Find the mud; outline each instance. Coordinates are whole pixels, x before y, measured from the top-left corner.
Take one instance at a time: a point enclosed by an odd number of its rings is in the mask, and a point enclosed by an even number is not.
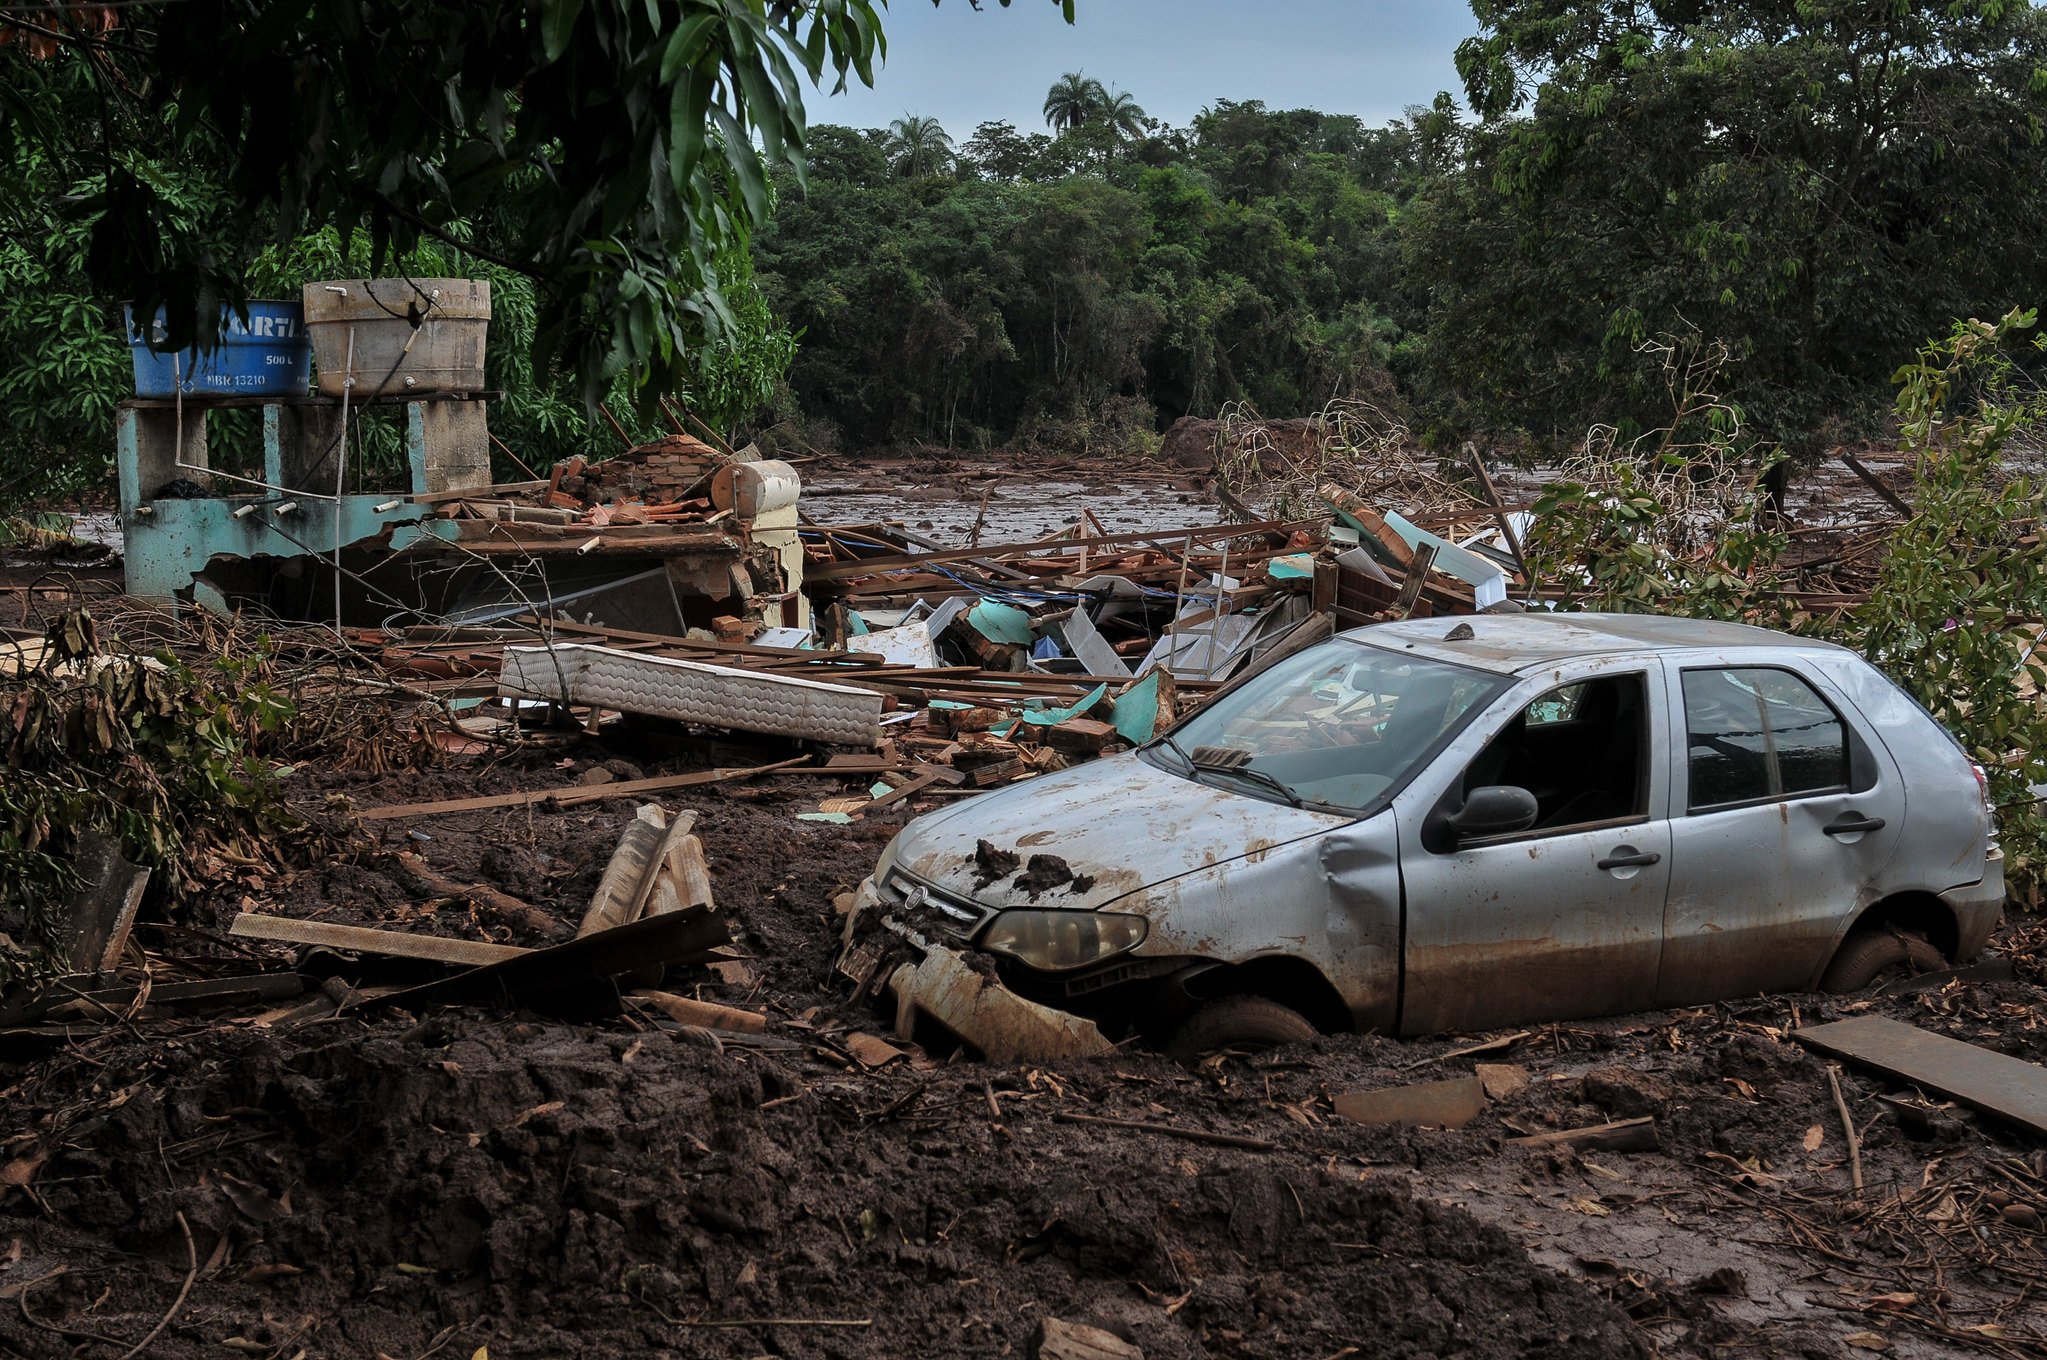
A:
[[[1031,900],[1064,886],[1070,891],[1086,892],[1086,887],[1079,886],[1076,876],[1067,861],[1057,855],[1034,853],[1030,857],[1022,873],[1016,877],[1015,886],[1023,890]],[[1087,886],[1093,886],[1091,877]]]
[[[1017,873],[1022,863],[1021,857],[1014,851],[1002,849],[984,839],[977,842],[972,861],[976,867],[976,888],[984,888],[997,881]]]
[[[1225,517],[1207,490],[1207,474],[1136,455],[1067,460],[1021,451],[872,454],[824,457],[801,467],[805,508],[818,522],[842,526],[891,520],[948,547],[1028,541],[1080,526],[1093,533],[1148,533],[1225,522]]]
[[[459,1008],[284,1026],[151,1010],[42,1056],[0,1049],[0,1354],[120,1356],[165,1316],[195,1260],[194,1282],[150,1355],[546,1355],[794,1356],[1022,1355],[1043,1316],[1101,1326],[1158,1356],[1842,1355],[1846,1336],[1872,1337],[1898,1356],[2031,1353],[2032,1303],[2047,1239],[2011,1208],[2047,1209],[2047,1155],[1969,1112],[1845,1072],[1867,1183],[1855,1196],[1825,1066],[1787,1038],[1797,1026],[1872,1010],[2036,1061],[2047,1060],[2040,921],[2020,916],[1997,939],[2019,978],[1872,1000],[1792,996],[1488,1035],[1410,1041],[1342,1034],[1261,1058],[1182,1067],[1141,1051],[1038,1067],[995,1066],[888,1037],[899,1057],[846,1041],[888,1030],[834,975],[834,895],[855,886],[911,808],[839,826],[797,820],[843,784],[787,777],[688,790],[658,802],[691,810],[742,960],[670,976],[669,988],[770,1016],[760,1038]],[[285,877],[226,880],[196,925],[222,925],[238,908],[538,944],[459,900],[425,901],[391,856],[409,849],[450,879],[487,884],[572,922],[581,914],[634,800],[353,823],[350,807],[574,784],[592,769],[651,776],[729,757],[623,727],[593,739],[383,781],[309,768],[291,777],[294,807],[327,831],[312,861]],[[1469,1072],[1474,1062],[1519,1064],[1533,1078],[1460,1131],[1354,1127],[1334,1116],[1334,1094]],[[1660,1152],[1579,1155],[1514,1147],[1511,1137],[1643,1115],[1657,1119]],[[161,954],[225,954],[199,937],[153,930],[142,937]],[[1271,1151],[1218,1147],[1173,1136],[1173,1128],[1255,1137]],[[1143,1130],[1061,1122],[1061,1113],[1130,1119]]]

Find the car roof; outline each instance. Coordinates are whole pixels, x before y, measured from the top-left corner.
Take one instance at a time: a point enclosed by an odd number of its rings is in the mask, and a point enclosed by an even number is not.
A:
[[[1640,656],[1668,652],[1740,652],[1763,648],[1795,648],[1812,651],[1839,651],[1834,645],[1749,625],[1646,614],[1560,613],[1535,611],[1448,617],[1382,623],[1348,631],[1342,636],[1382,647],[1397,647],[1441,660],[1502,672],[1518,672],[1588,655]]]

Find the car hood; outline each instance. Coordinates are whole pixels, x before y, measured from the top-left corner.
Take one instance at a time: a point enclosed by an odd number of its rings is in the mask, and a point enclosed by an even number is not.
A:
[[[1352,817],[1295,808],[1179,777],[1130,752],[1018,783],[919,818],[906,827],[897,843],[897,863],[904,871],[936,888],[992,907],[1097,908],[1143,888],[1213,865],[1255,855],[1353,821]]]

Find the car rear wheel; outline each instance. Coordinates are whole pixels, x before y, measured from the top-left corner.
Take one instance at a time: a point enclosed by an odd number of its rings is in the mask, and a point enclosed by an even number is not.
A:
[[[1283,1005],[1258,996],[1238,995],[1211,1000],[1197,1007],[1175,1031],[1164,1046],[1168,1056],[1188,1060],[1219,1049],[1237,1048],[1261,1051],[1317,1037],[1317,1029],[1305,1016]]]
[[[1882,929],[1853,934],[1843,943],[1820,982],[1822,991],[1838,994],[1860,990],[1892,970],[1914,975],[1945,967],[1948,960],[1921,934]]]

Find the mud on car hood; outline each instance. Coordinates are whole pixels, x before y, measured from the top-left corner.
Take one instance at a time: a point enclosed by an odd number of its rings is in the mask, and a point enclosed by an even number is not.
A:
[[[1348,823],[1352,818],[1300,809],[1196,782],[1128,753],[1014,784],[917,819],[906,828],[897,844],[897,868],[935,889],[991,907],[1097,909],[1139,889],[1218,863],[1254,854]]]

